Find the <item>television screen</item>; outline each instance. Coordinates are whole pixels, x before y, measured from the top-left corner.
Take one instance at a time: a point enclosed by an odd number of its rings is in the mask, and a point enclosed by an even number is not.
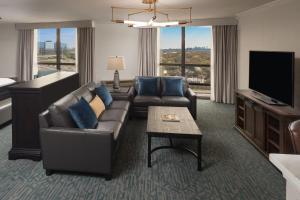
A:
[[[293,106],[294,80],[294,52],[272,52],[254,51],[250,51],[249,64],[249,88],[265,95],[271,98],[279,101],[286,104]]]

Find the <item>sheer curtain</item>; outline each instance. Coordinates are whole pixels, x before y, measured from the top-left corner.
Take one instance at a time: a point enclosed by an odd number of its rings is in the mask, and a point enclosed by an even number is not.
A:
[[[157,74],[157,29],[155,28],[140,28],[139,31],[139,37],[138,41],[139,45],[138,51],[139,51],[138,59],[139,67],[139,75],[142,76],[156,76]]]
[[[232,104],[235,102],[234,93],[237,87],[237,53],[238,49],[237,44],[238,42],[237,25],[221,25],[219,26],[213,26],[213,65],[212,74],[214,82],[213,85],[214,99],[216,102]]]
[[[85,27],[83,28],[78,28],[77,30],[78,50],[78,70],[80,78],[80,82],[82,86],[83,85],[93,80],[93,73],[94,59],[94,55],[95,31],[93,27]]]
[[[34,40],[34,30],[32,29],[27,29],[25,30],[19,30],[18,33],[18,55],[17,60],[18,72],[18,77],[19,81],[27,81],[32,79],[33,64],[33,60]]]

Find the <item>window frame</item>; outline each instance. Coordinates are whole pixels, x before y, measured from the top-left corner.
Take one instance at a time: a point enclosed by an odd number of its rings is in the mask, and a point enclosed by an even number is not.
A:
[[[180,66],[181,68],[181,76],[186,77],[186,69],[192,67],[204,67],[209,68],[212,66],[209,64],[188,64],[185,62],[186,54],[186,50],[185,46],[186,40],[185,42],[186,33],[186,29],[185,27],[181,27],[181,63],[159,63],[160,67],[163,66]],[[190,85],[196,85],[207,86],[211,86],[211,84],[209,83],[197,83],[189,82]]]
[[[74,63],[69,63],[71,62],[67,63],[61,62],[61,39],[60,35],[61,31],[61,28],[55,28],[56,30],[56,50],[55,48],[56,54],[56,63],[52,62],[37,62],[37,65],[56,65],[56,67],[57,71],[61,71],[61,66],[64,65],[75,66],[76,68],[76,58]],[[78,70],[77,68],[76,71]]]

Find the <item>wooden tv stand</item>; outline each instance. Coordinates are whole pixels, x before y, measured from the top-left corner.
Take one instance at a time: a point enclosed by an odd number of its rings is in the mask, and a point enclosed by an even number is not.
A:
[[[295,120],[300,119],[300,110],[297,110],[289,106],[282,106],[270,105],[263,102],[256,98],[254,92],[250,90],[237,90],[236,93],[236,113],[235,128],[251,143],[261,152],[266,156],[270,153],[293,153],[293,150],[289,132],[288,127],[291,122]]]

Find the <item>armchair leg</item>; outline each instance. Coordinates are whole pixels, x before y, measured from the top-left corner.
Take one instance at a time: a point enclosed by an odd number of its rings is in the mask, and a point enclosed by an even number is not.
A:
[[[53,170],[46,169],[46,176],[51,176],[53,174]]]

